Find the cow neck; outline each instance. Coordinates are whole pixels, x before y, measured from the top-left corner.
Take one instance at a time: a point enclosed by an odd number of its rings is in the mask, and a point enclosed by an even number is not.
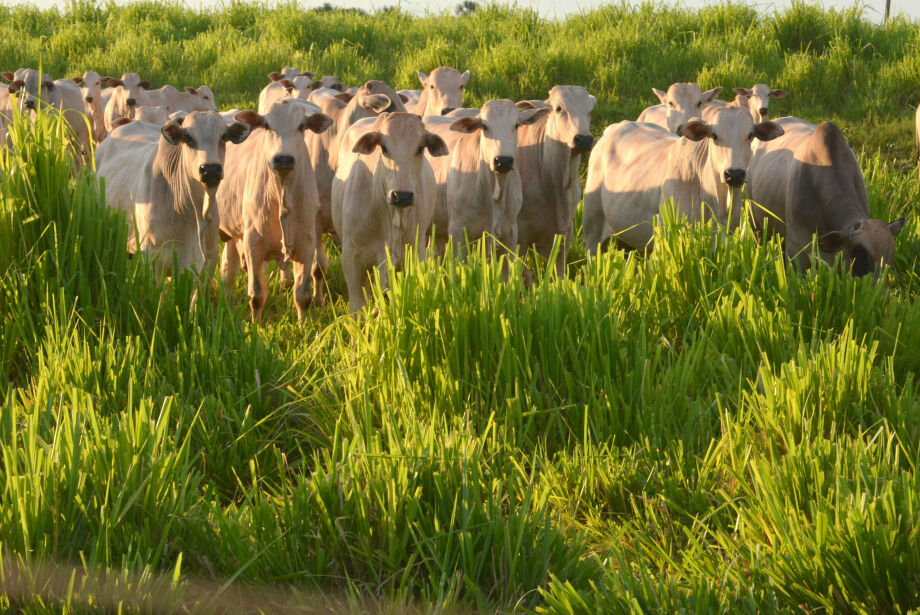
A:
[[[383,216],[390,224],[390,239],[388,243],[391,250],[407,229],[407,209],[411,209],[414,205],[407,208],[400,208],[389,204],[387,184],[391,171],[384,162],[379,150],[368,156],[363,156],[363,162],[373,169],[371,193],[367,197],[382,210]]]
[[[171,200],[171,212],[177,215],[184,215],[193,214],[197,217],[201,215],[201,210],[204,197],[204,190],[200,183],[192,178],[187,171],[187,167],[185,163],[186,149],[182,144],[172,144],[161,135],[158,144],[157,152],[152,169],[154,182],[165,185],[168,190]]]
[[[850,227],[857,222],[871,219],[868,203],[868,196],[863,175],[855,156],[847,145],[844,153],[845,159],[840,159],[841,155],[836,156],[831,166],[816,166],[808,162],[807,158],[797,163],[802,165],[804,172],[802,176],[807,177],[812,185],[811,189],[820,200],[821,218],[825,228],[829,230],[839,230]],[[809,136],[808,141],[818,141],[819,146],[823,146],[818,139],[813,138],[813,133]],[[814,147],[815,143],[808,143],[808,147]],[[824,153],[826,157],[831,158],[830,153]]]
[[[567,197],[573,186],[578,180],[578,169],[582,154],[576,153],[566,144],[548,136],[547,131],[548,117],[543,117],[531,126],[527,141],[531,143],[542,143],[542,147],[536,148],[538,155],[532,162],[539,175],[537,179],[541,184],[544,194],[552,195],[556,224],[555,233],[562,234],[568,232],[572,224],[570,217],[570,206]],[[519,143],[519,153],[521,148]]]
[[[438,115],[433,113],[428,113],[427,109],[429,97],[428,92],[429,88],[423,84],[422,92],[416,105],[413,112],[421,117],[425,117],[427,115]]]
[[[478,179],[477,186],[478,194],[477,202],[490,203],[490,211],[491,219],[490,232],[498,238],[500,232],[502,219],[504,216],[507,202],[505,189],[508,177],[513,172],[502,174],[493,172],[488,162],[482,158],[480,153],[480,163],[477,170]]]

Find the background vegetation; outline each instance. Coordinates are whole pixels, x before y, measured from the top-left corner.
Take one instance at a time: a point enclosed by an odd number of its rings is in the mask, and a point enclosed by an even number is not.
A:
[[[162,577],[186,605],[199,581],[218,591],[250,583],[291,600],[316,600],[316,591],[362,604],[556,613],[788,612],[903,613],[920,607],[920,409],[918,188],[912,150],[912,106],[920,99],[920,28],[905,21],[873,26],[856,11],[827,13],[802,4],[769,19],[739,4],[696,11],[616,5],[556,22],[526,10],[492,6],[468,16],[414,17],[392,10],[376,16],[232,3],[212,12],[147,1],[123,7],[75,2],[63,11],[0,6],[0,68],[40,65],[55,76],[135,70],[156,84],[212,85],[221,107],[252,107],[269,71],[291,64],[355,84],[372,77],[414,88],[416,70],[447,64],[473,72],[467,104],[498,96],[537,98],[556,83],[585,85],[598,97],[594,131],[656,103],[650,90],[681,79],[728,87],[764,82],[790,91],[777,112],[839,122],[860,152],[876,217],[908,216],[887,285],[840,277],[826,266],[800,277],[785,266],[778,242],[757,245],[747,228],[713,242],[711,229],[665,219],[646,260],[614,251],[586,264],[579,245],[567,280],[537,275],[533,290],[523,291],[518,270],[503,285],[500,266],[480,256],[462,267],[428,261],[395,278],[387,302],[377,294],[378,317],[358,323],[347,317],[340,274],[330,277],[331,302],[299,326],[290,297],[273,278],[265,324],[251,327],[241,281],[228,303],[215,283],[189,308],[198,281],[188,274],[158,285],[143,260],[126,258],[124,217],[106,209],[92,175],[69,176],[60,122],[51,117],[13,130],[14,148],[0,154],[0,550],[0,580],[8,587],[36,562],[53,561],[82,570],[108,570],[140,596],[126,606],[169,609],[174,595],[147,581]],[[100,587],[79,579],[60,595],[0,597],[0,608],[30,612],[92,612],[107,605]]]

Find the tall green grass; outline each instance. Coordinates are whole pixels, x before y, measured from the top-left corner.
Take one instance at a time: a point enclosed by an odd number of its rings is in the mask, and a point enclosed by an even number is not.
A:
[[[0,155],[0,607],[34,613],[116,611],[152,612],[173,600],[202,612],[218,611],[238,589],[240,610],[283,610],[306,604],[341,609],[569,613],[907,612],[920,608],[918,473],[920,430],[917,180],[903,159],[901,106],[915,95],[916,24],[872,26],[854,12],[824,14],[801,4],[771,20],[735,5],[700,12],[612,6],[558,23],[529,12],[492,6],[473,18],[329,15],[235,3],[209,13],[145,3],[122,8],[77,4],[62,12],[5,7],[0,63],[10,67],[39,61],[38,32],[48,35],[40,59],[50,72],[133,69],[178,85],[209,81],[225,104],[253,103],[265,73],[289,63],[358,80],[377,75],[408,86],[413,68],[448,63],[473,70],[473,101],[493,95],[537,96],[555,82],[586,83],[601,101],[594,128],[640,109],[646,88],[693,77],[707,85],[766,80],[793,92],[780,108],[808,117],[837,116],[860,144],[874,214],[884,218],[909,215],[887,281],[854,280],[822,265],[801,276],[786,265],[777,240],[758,245],[747,227],[727,236],[710,224],[690,225],[666,214],[655,232],[656,251],[645,258],[617,251],[574,264],[565,280],[537,271],[528,290],[516,262],[505,284],[503,265],[475,251],[467,263],[413,261],[370,299],[378,316],[358,321],[348,318],[340,272],[333,268],[330,303],[302,325],[276,279],[263,325],[249,325],[243,284],[237,281],[228,301],[218,283],[185,274],[160,284],[143,258],[127,258],[124,216],[108,209],[92,175],[71,176],[62,120],[42,114],[35,125],[14,121],[11,148]],[[76,571],[69,586],[38,582],[47,563]],[[872,147],[878,135],[898,134],[894,149]],[[903,100],[880,96],[875,88],[902,88]],[[381,52],[358,58],[355,49]]]

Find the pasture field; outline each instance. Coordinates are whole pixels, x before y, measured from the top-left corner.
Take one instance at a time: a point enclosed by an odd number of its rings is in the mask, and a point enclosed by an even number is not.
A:
[[[125,7],[76,1],[63,11],[0,6],[0,70],[39,66],[56,77],[134,70],[157,86],[211,85],[221,108],[254,106],[267,73],[289,64],[354,83],[377,77],[396,87],[416,87],[415,71],[448,65],[472,71],[468,106],[493,97],[542,98],[553,84],[585,85],[597,98],[593,132],[655,103],[650,89],[684,79],[727,88],[765,82],[790,92],[770,110],[814,120],[834,119],[860,153],[875,218],[909,217],[885,284],[845,277],[822,265],[801,276],[785,264],[778,240],[758,245],[748,227],[728,235],[664,216],[648,258],[613,250],[588,263],[579,237],[565,279],[555,279],[536,262],[533,288],[523,289],[519,261],[503,284],[501,266],[478,254],[467,264],[416,262],[393,278],[388,298],[375,291],[376,318],[349,319],[337,252],[328,281],[331,299],[301,326],[273,268],[264,323],[252,326],[241,279],[227,302],[219,283],[184,274],[159,285],[143,258],[127,258],[125,217],[107,209],[92,174],[70,176],[61,121],[42,115],[34,126],[13,126],[13,150],[0,153],[0,588],[0,611],[33,613],[297,611],[302,604],[365,612],[684,613],[908,613],[920,608],[920,196],[913,150],[913,107],[920,99],[920,29],[916,23],[871,24],[856,11],[826,13],[803,4],[770,18],[738,4],[698,11],[616,5],[556,22],[517,8],[487,7],[468,17],[414,17],[395,10],[371,16],[232,2],[214,11],[193,11],[171,3],[143,2]],[[74,581],[42,585],[39,564],[76,569]],[[109,573],[108,584],[80,576],[86,571]]]

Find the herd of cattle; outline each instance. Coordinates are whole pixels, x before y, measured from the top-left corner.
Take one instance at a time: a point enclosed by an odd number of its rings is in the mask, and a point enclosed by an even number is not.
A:
[[[427,250],[442,254],[449,238],[462,256],[467,241],[485,235],[504,251],[535,249],[549,257],[557,236],[564,238],[555,266],[561,272],[573,234],[573,222],[582,191],[579,174],[582,155],[590,153],[584,199],[583,231],[589,255],[611,240],[632,249],[650,249],[653,220],[668,199],[688,218],[714,217],[731,229],[741,223],[743,184],[755,206],[748,211],[755,229],[782,234],[788,256],[807,268],[814,234],[827,261],[839,251],[855,276],[872,272],[893,261],[894,237],[904,225],[904,218],[888,223],[870,218],[865,182],[855,156],[837,127],[828,121],[817,125],[792,117],[769,120],[769,101],[787,94],[764,85],[736,89],[734,101],[717,100],[721,87],[704,92],[694,83],[674,83],[667,91],[653,90],[662,102],[643,111],[638,120],[610,124],[596,144],[589,125],[596,100],[583,86],[554,86],[545,100],[489,100],[480,108],[462,108],[462,97],[471,74],[442,66],[429,74],[417,73],[424,89],[395,91],[382,80],[347,89],[338,79],[287,68],[270,74],[256,110],[218,112],[213,92],[206,86],[181,91],[169,85],[155,90],[135,72],[116,79],[89,72],[78,78],[56,80],[31,68],[1,73],[10,86],[0,91],[0,136],[2,143],[14,108],[33,114],[41,106],[60,110],[72,127],[76,165],[93,155],[110,206],[126,210],[136,230],[128,248],[153,253],[162,267],[205,268],[220,261],[223,280],[231,283],[241,267],[247,272],[252,318],[259,321],[267,296],[265,261],[278,261],[285,285],[293,285],[298,315],[303,318],[309,305],[323,303],[323,275],[328,266],[321,235],[330,234],[340,243],[351,312],[363,308],[371,270],[378,267],[386,285],[386,257],[399,267],[409,245],[423,258]]]

